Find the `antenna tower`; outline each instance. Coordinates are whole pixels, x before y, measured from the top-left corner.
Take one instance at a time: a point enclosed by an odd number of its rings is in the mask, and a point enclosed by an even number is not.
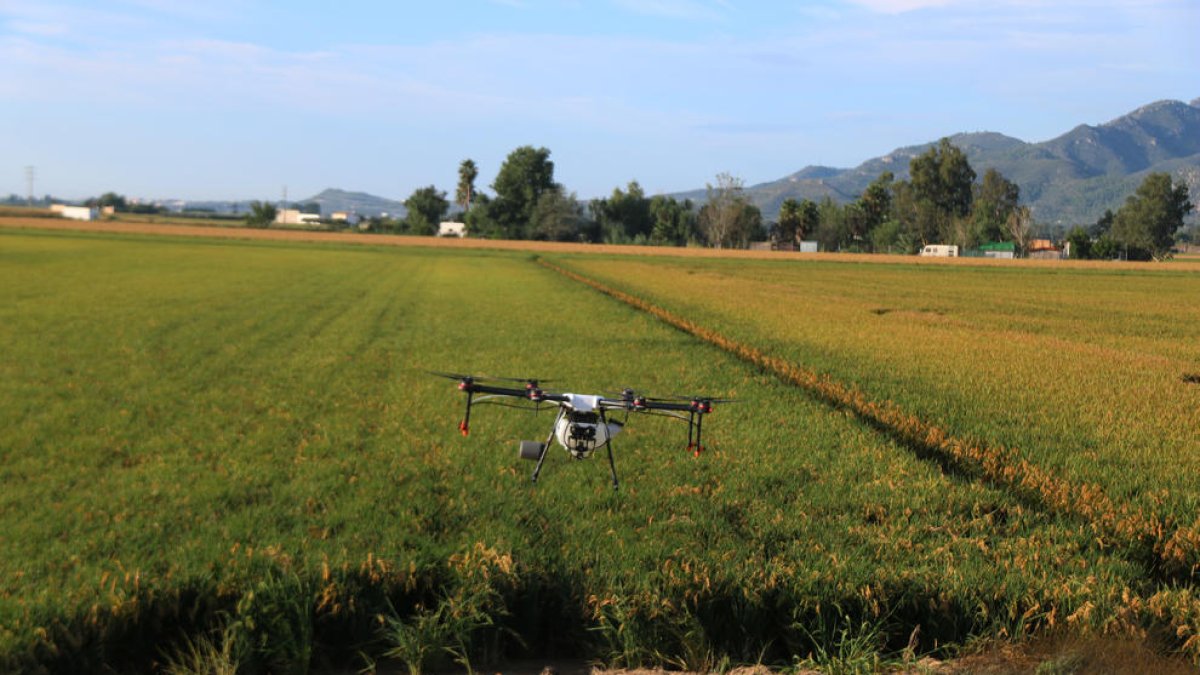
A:
[[[27,206],[32,206],[33,202],[34,188],[36,173],[36,167],[31,165],[30,166],[26,166],[24,170],[27,188]]]

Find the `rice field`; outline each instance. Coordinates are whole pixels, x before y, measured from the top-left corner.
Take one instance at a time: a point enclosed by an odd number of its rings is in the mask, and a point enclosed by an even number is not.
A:
[[[1197,387],[1179,376],[1197,370],[1195,274],[877,265],[586,256],[567,253],[210,240],[132,235],[0,230],[0,606],[0,669],[57,672],[161,669],[199,651],[257,673],[364,667],[387,657],[417,669],[566,654],[606,663],[711,669],[734,663],[876,667],[954,651],[978,638],[1015,639],[1052,631],[1162,633],[1195,659],[1200,620],[1185,534],[1194,521]],[[604,460],[577,462],[553,452],[536,488],[516,454],[516,440],[544,437],[550,416],[492,409],[473,414],[471,436],[458,435],[461,395],[427,369],[555,379],[556,389],[733,396],[705,425],[706,454],[685,453],[686,429],[661,418],[635,418],[615,443],[622,490],[612,493]],[[1091,512],[1050,498],[1055,489],[1093,505]],[[1019,480],[1004,480],[1014,458],[1026,462]]]

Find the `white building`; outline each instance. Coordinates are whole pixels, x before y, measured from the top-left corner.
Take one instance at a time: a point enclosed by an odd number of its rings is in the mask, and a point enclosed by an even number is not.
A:
[[[460,222],[442,222],[439,224],[438,235],[440,237],[445,237],[452,236],[460,238],[465,237],[465,224]]]
[[[315,224],[319,222],[320,218],[319,214],[302,213],[297,209],[278,209],[275,222],[281,224]]]
[[[93,207],[81,206],[73,206],[61,204],[52,204],[51,211],[59,214],[64,218],[85,221],[91,221],[99,218],[99,210]]]

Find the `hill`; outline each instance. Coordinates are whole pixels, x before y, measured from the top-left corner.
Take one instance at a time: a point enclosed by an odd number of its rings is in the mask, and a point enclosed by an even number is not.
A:
[[[1183,179],[1195,195],[1200,195],[1200,98],[1191,102],[1157,101],[1099,126],[1081,125],[1051,140],[1033,144],[995,132],[958,133],[948,138],[965,152],[978,175],[993,167],[1021,186],[1022,201],[1030,205],[1037,221],[1058,224],[1089,223],[1099,218],[1107,208],[1116,209],[1149,172],[1164,171]],[[907,179],[909,161],[935,144],[933,140],[926,144],[900,148],[850,169],[811,166],[780,179],[747,187],[747,192],[769,220],[777,216],[781,202],[788,198],[818,200],[827,196],[841,203],[855,199],[881,172],[892,171],[898,179]],[[705,198],[703,189],[679,194],[701,202]]]
[[[332,188],[328,188],[315,195],[299,202],[304,203],[316,203],[320,204],[322,216],[326,216],[337,211],[353,212],[363,216],[379,216],[385,214],[396,217],[404,217],[406,211],[402,202],[381,197],[362,192],[354,192]]]

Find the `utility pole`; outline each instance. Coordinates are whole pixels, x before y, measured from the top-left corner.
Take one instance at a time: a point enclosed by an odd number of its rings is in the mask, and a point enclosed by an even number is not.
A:
[[[36,167],[28,164],[24,169],[27,187],[27,206],[32,206],[34,191],[34,185],[36,173]]]

